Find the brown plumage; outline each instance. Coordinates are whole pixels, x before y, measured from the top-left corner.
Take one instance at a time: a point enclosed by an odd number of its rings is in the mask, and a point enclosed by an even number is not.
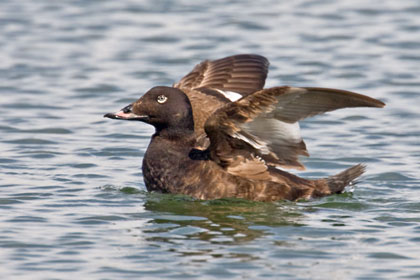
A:
[[[247,95],[263,88],[268,71],[269,62],[266,58],[258,55],[250,54],[244,54],[224,58],[212,61],[206,60],[195,66],[193,70],[172,87],[181,89],[188,97],[192,105],[193,110],[196,134],[201,141],[197,145],[203,148],[208,144],[205,140],[204,124],[208,117],[218,108],[231,101],[231,100],[220,92],[235,92],[239,97]]]
[[[236,92],[242,95],[250,94],[264,87],[265,81],[268,71],[269,61],[264,57],[253,54],[245,54],[241,55],[236,55],[212,61],[206,60],[195,66],[193,70],[173,86],[176,88],[190,90],[188,89],[210,88]]]
[[[261,201],[308,199],[342,192],[344,188],[364,172],[364,165],[356,165],[336,175],[324,179],[310,180],[304,179],[283,171],[279,167],[304,168],[298,159],[298,155],[308,155],[305,145],[299,134],[298,121],[310,116],[345,107],[383,107],[384,103],[366,96],[341,90],[318,88],[296,88],[287,86],[263,89],[269,62],[263,57],[256,55],[239,55],[213,61],[205,61],[196,66],[193,71],[172,87],[154,87],[137,101],[129,105],[119,112],[105,115],[110,118],[142,121],[153,125],[156,129],[143,160],[143,174],[147,189],[151,191],[186,194],[201,199],[214,199],[226,197],[235,197]]]
[[[302,147],[303,141],[297,142],[296,146],[276,145],[259,140],[257,136],[252,136],[253,130],[247,129],[252,132],[246,135],[246,139],[250,139],[258,145],[247,145],[237,136],[245,133],[240,125],[254,121],[258,117],[262,120],[270,116],[275,119],[293,123],[310,116],[344,107],[382,107],[383,103],[375,99],[355,93],[339,90],[319,88],[297,88],[284,86],[260,90],[235,102],[229,103],[214,112],[205,125],[205,131],[211,142],[210,149],[213,159],[228,167],[233,165],[233,161],[239,162],[243,165],[249,164],[250,157],[257,156],[265,161],[260,164],[278,166],[293,166],[299,168],[304,168],[298,160],[298,155],[307,155],[306,147]],[[246,164],[243,154],[248,160]],[[247,152],[243,152],[244,148]]]

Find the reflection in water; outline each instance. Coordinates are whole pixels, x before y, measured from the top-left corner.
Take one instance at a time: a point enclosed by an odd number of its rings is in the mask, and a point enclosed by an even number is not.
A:
[[[147,231],[150,240],[169,242],[185,238],[199,240],[209,242],[213,244],[238,244],[251,241],[269,233],[266,231],[268,227],[291,226],[300,226],[302,215],[298,210],[296,204],[288,202],[267,203],[255,202],[237,199],[224,199],[209,201],[199,201],[185,196],[156,194],[150,194],[144,205],[145,209],[155,213],[154,219],[149,222],[153,224],[153,228]]]

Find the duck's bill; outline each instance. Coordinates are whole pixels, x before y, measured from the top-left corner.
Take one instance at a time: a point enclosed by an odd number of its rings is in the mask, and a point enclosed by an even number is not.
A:
[[[104,117],[112,119],[129,120],[145,121],[149,118],[147,117],[149,116],[137,115],[131,112],[127,113],[121,110],[121,111],[114,113],[108,113],[104,115]]]
[[[133,113],[132,108],[133,108],[133,104],[130,104],[128,105],[119,111],[115,113],[108,113],[104,115],[104,117],[113,119],[130,120],[146,121],[148,120],[148,116],[146,115],[140,115]]]

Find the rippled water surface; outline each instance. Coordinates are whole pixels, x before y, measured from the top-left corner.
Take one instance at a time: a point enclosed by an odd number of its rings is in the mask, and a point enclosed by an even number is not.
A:
[[[0,2],[0,272],[2,279],[184,279],[204,278],[254,279],[269,278],[302,279],[419,279],[420,273],[420,1],[353,1],[168,1],[4,1]],[[357,187],[347,193],[317,200],[297,202],[257,203],[238,200],[195,201],[185,196],[146,194],[140,166],[153,129],[145,124],[104,119],[101,115],[121,108],[155,85],[169,85],[178,80],[200,61],[207,58],[214,59],[237,53],[259,53],[269,58],[271,65],[267,86],[282,85],[335,87],[363,93],[387,102],[385,109],[347,109],[306,120],[301,124],[311,157],[303,160],[308,170],[298,174],[311,178],[331,175],[357,162],[368,163],[368,170]]]

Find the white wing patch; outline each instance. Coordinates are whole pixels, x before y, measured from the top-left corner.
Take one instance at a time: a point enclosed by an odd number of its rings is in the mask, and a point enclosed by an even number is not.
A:
[[[283,122],[273,118],[258,117],[251,122],[244,125],[245,130],[256,136],[263,141],[270,143],[277,144],[281,144],[298,143],[302,141],[300,131],[300,127],[298,122],[294,123],[289,123]]]
[[[263,154],[269,154],[270,150],[269,145],[276,145],[287,146],[291,144],[299,144],[302,140],[300,132],[300,127],[298,122],[292,124],[280,121],[276,119],[260,117],[255,119],[251,122],[247,123],[242,126],[245,132],[252,134],[250,135],[255,139],[249,138],[245,134],[236,133],[232,136],[244,141],[252,146]]]
[[[233,102],[238,100],[243,97],[242,96],[242,95],[236,92],[230,91],[223,91],[219,89],[215,89],[225,97],[231,101]]]
[[[266,142],[259,140],[261,139],[256,139],[254,140],[249,138],[242,134],[236,133],[232,136],[243,141],[249,144],[259,151],[263,154],[269,154],[270,152],[270,151]]]

